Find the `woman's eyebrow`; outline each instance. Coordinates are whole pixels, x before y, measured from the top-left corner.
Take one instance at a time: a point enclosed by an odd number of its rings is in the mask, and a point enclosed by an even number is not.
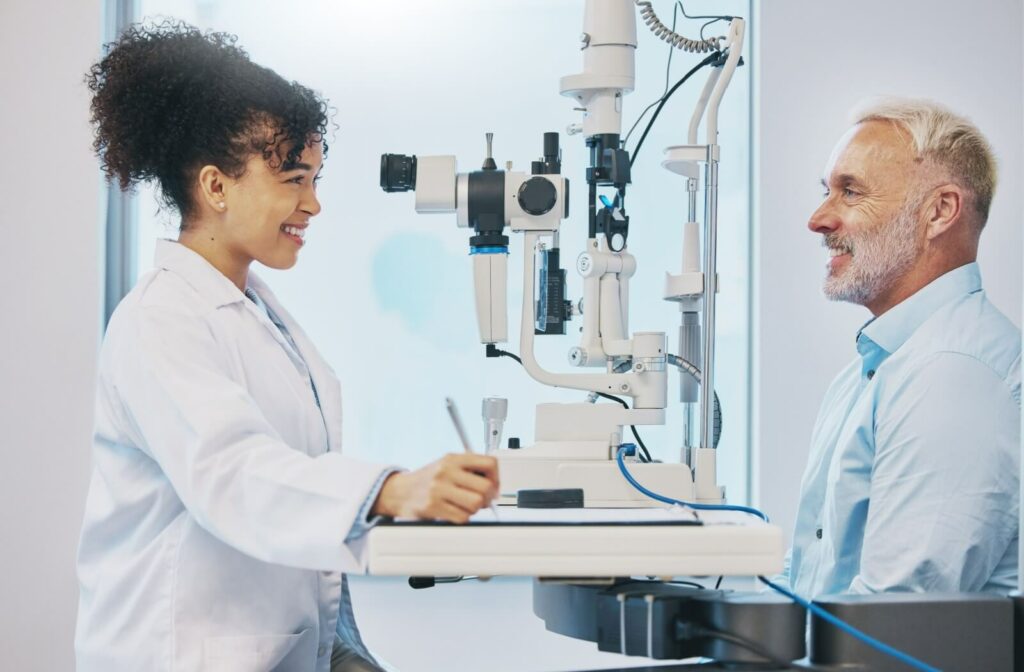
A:
[[[298,170],[312,170],[312,165],[305,163],[299,162],[294,163],[285,163],[282,167],[282,172],[288,172]]]

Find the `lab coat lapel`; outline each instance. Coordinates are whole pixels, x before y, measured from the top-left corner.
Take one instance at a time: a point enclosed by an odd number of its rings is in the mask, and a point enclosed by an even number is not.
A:
[[[303,330],[276,298],[272,291],[254,273],[250,272],[248,283],[284,325],[294,341],[316,387],[328,437],[329,450],[341,453],[342,421],[342,404],[339,380]],[[271,324],[277,337],[283,340],[279,330]],[[286,349],[290,352],[291,348],[286,345]]]
[[[296,353],[281,331],[265,313],[262,309],[249,300],[244,300],[245,310],[249,310],[278,343],[287,354],[289,358],[298,369],[302,375],[306,375],[308,363],[303,359],[303,352]],[[274,306],[268,299],[268,291],[262,284],[257,290],[250,278],[250,285],[255,289],[261,300],[284,322],[280,314],[281,308],[274,301]],[[286,321],[286,326],[293,338],[296,337],[292,328]]]
[[[155,266],[175,273],[182,277],[202,296],[209,300],[214,308],[220,308],[235,304],[243,305],[269,332],[274,339],[278,342],[303,374],[307,373],[305,365],[298,353],[294,353],[284,337],[263,311],[256,306],[223,274],[197,253],[176,241],[166,240],[158,240],[156,244],[155,259]],[[264,284],[256,278],[255,289],[270,307],[271,303],[265,297],[273,298],[275,314],[279,314],[282,310]],[[250,273],[250,278],[254,278],[254,274]]]

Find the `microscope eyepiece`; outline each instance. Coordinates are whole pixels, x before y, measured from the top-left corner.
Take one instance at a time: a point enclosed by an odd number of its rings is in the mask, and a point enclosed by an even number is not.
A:
[[[411,156],[396,154],[382,154],[381,159],[380,186],[386,192],[405,192],[415,189],[416,183],[417,160],[415,155]]]

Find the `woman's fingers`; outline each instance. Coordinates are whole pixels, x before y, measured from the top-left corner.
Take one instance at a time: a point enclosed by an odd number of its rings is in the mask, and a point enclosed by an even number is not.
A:
[[[468,522],[471,514],[465,510],[455,505],[448,502],[439,502],[432,517],[436,519],[459,524],[464,524]]]
[[[455,522],[466,522],[470,516],[488,504],[498,493],[498,461],[492,456],[469,454],[450,454],[413,472],[393,474],[387,479],[372,509],[374,514],[440,519]]]
[[[476,473],[498,484],[498,466],[497,459],[492,456],[466,453],[458,454],[452,453],[442,458],[442,463],[447,470],[461,470]]]
[[[483,495],[488,502],[497,495],[497,484],[493,481],[477,473],[463,470],[459,470],[453,474],[452,480],[455,485],[470,491]]]
[[[475,513],[486,505],[489,502],[483,493],[478,492],[464,488],[454,484],[448,484],[442,495],[445,502],[452,504],[470,514]]]

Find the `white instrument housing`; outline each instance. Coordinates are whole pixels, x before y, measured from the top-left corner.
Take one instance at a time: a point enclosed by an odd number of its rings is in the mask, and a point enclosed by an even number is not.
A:
[[[516,231],[556,231],[567,212],[568,183],[561,175],[535,175],[512,171],[497,171],[503,178],[505,225]],[[458,227],[466,228],[470,226],[470,204],[471,194],[469,173],[458,173],[456,157],[450,155],[418,156],[415,192],[415,210],[422,214],[455,214]],[[470,252],[473,259],[474,303],[480,340],[484,345],[507,342],[507,250],[489,249]],[[530,213],[519,200],[525,186],[530,181],[539,179],[547,182],[553,187],[554,201],[547,210],[538,214]]]

